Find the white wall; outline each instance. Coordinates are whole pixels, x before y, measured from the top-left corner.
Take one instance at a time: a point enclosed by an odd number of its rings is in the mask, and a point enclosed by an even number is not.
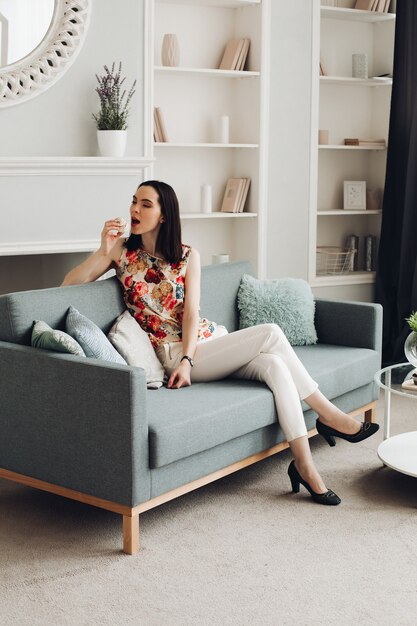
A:
[[[271,278],[290,276],[308,279],[308,255],[310,179],[311,93],[312,16],[313,0],[271,0],[271,64],[270,87],[269,161],[268,213],[267,220],[267,276]]]
[[[89,28],[82,50],[69,70],[48,90],[29,101],[0,111],[0,157],[73,156],[93,156],[97,154],[95,124],[91,114],[98,110],[95,73],[102,73],[103,65],[121,60],[128,87],[136,77],[137,89],[132,103],[126,156],[143,156],[143,42],[144,0],[125,0],[117,5],[111,0],[94,0],[92,4],[92,14]],[[117,214],[127,212],[132,191],[141,176],[139,171],[137,176],[78,176],[72,175],[60,177],[0,176],[0,213],[3,234],[6,229],[11,242],[17,228],[24,228],[23,213],[35,212],[42,221],[43,211],[54,215],[60,224],[68,223],[62,230],[62,240],[70,239],[74,234],[68,224],[74,211],[74,198],[77,198],[77,210],[86,216],[75,225],[81,234],[85,223],[99,237],[103,218],[93,217],[104,210]],[[16,290],[45,287],[59,284],[67,270],[87,255],[77,254],[0,257],[0,293]]]
[[[123,0],[123,4],[116,4],[111,0],[94,0],[92,4],[91,20],[83,47],[74,63],[56,83],[42,94],[26,102],[0,110],[0,157],[21,156],[93,156],[97,154],[95,127],[92,113],[97,112],[99,100],[95,90],[97,84],[95,74],[102,74],[104,64],[111,65],[112,61],[122,60],[128,86],[135,76],[138,80],[138,88],[131,109],[127,156],[138,156],[142,154],[142,118],[143,48],[142,34],[143,26],[143,0]]]

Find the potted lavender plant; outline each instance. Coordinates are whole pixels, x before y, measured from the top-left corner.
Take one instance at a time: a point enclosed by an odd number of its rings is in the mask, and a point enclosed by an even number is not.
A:
[[[98,113],[92,114],[97,126],[97,136],[100,153],[103,156],[122,157],[125,151],[127,138],[127,123],[129,112],[129,106],[135,91],[136,79],[133,83],[129,91],[122,89],[125,78],[121,76],[122,66],[120,61],[118,71],[115,73],[115,63],[113,63],[111,69],[104,65],[105,74],[101,76],[96,75],[98,83],[96,90],[100,100],[100,109]]]

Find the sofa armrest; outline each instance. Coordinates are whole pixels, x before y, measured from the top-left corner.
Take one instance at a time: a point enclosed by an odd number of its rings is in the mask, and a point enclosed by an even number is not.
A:
[[[47,351],[0,341],[0,395],[2,402],[0,417],[0,467],[61,486],[125,505],[132,506],[150,497],[150,481],[148,447],[148,427],[146,413],[146,379],[144,370],[88,358]]]
[[[382,348],[382,317],[383,311],[381,305],[373,303],[351,302],[316,299],[315,322],[319,343],[375,349],[380,355]]]

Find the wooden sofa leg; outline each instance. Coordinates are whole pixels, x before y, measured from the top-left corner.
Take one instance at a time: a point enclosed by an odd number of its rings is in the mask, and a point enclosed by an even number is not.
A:
[[[364,418],[365,422],[375,422],[376,420],[376,404],[373,404],[370,408],[366,410],[364,414]]]
[[[129,516],[123,514],[123,552],[130,555],[136,554],[140,550],[139,529],[139,514]]]

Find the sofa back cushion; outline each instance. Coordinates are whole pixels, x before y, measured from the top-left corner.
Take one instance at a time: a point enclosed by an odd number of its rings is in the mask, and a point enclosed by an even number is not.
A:
[[[0,296],[0,340],[16,343],[30,345],[32,329],[34,320],[43,320],[54,329],[65,330],[65,319],[68,309],[71,305],[96,324],[107,335],[114,321],[125,309],[121,288],[116,277],[85,284],[13,293]],[[249,265],[246,261],[226,264],[202,267],[201,315],[227,327],[229,332],[238,329],[237,293],[243,273],[252,273]]]
[[[65,320],[68,309],[72,305],[88,318],[97,324],[106,334],[117,316],[123,311],[125,307],[120,287],[117,278],[112,278],[82,285],[77,285],[13,293],[0,296],[0,340],[16,343],[30,345],[33,320],[43,320],[54,329],[65,330]]]
[[[202,267],[201,293],[200,303],[201,305],[200,316],[225,326],[229,332],[236,331],[239,327],[239,314],[237,306],[237,295],[242,277],[245,273],[251,274],[252,272],[249,262],[234,262],[230,263]]]

